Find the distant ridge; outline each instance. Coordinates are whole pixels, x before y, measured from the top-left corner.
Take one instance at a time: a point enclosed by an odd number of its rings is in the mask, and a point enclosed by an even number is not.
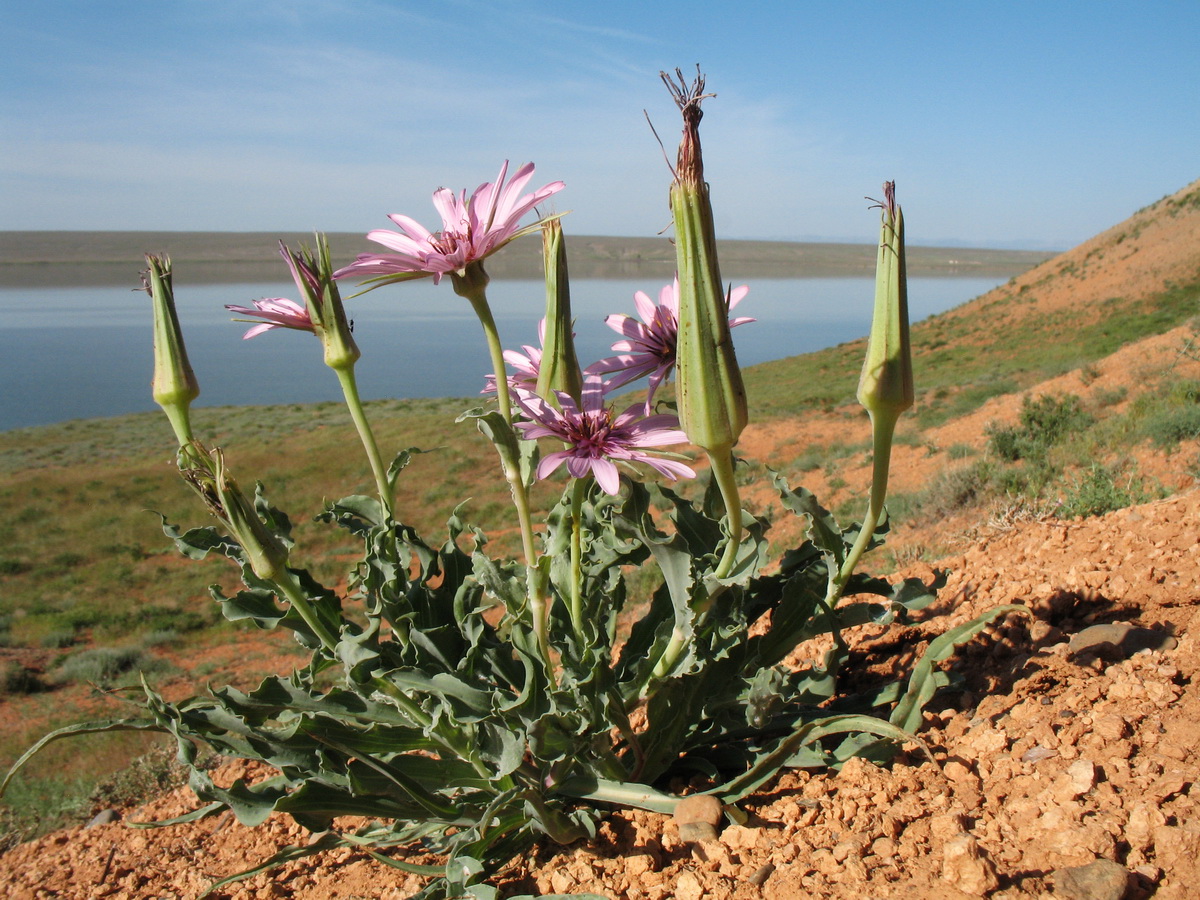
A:
[[[313,242],[311,233],[0,231],[0,286],[40,287],[133,284],[146,252],[168,252],[175,263],[176,277],[196,283],[286,281],[288,276],[276,250],[279,239],[294,245]],[[754,241],[731,240],[720,242],[722,274],[729,279],[856,276],[871,275],[875,264],[875,244]],[[674,268],[674,247],[667,237],[567,236],[571,273],[581,278],[670,278]],[[909,272],[914,275],[953,275],[1014,276],[1055,255],[1041,251],[922,247],[909,247]],[[539,240],[528,238],[514,243],[487,262],[490,275],[511,278],[542,278]],[[381,250],[357,233],[332,233],[329,237],[334,258],[349,262],[357,253]]]

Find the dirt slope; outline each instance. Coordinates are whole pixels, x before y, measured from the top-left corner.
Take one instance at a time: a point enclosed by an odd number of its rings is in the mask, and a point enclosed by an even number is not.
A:
[[[794,772],[743,805],[750,817],[745,826],[725,824],[717,841],[683,844],[668,818],[615,812],[596,843],[565,848],[544,846],[503,873],[502,894],[588,891],[633,900],[724,898],[798,898],[1124,897],[1184,900],[1195,895],[1200,873],[1200,690],[1200,492],[1180,463],[1200,449],[1194,442],[1172,458],[1138,448],[1138,460],[1177,493],[1167,499],[1085,520],[1034,519],[936,523],[928,530],[909,529],[900,539],[957,548],[936,564],[952,572],[939,605],[947,613],[928,625],[865,629],[855,636],[864,679],[906,668],[936,632],[1000,603],[1023,603],[1031,615],[1011,618],[951,664],[963,684],[935,702],[919,735],[933,762],[916,746],[888,770],[851,763],[841,774]],[[0,856],[0,880],[12,898],[86,897],[193,898],[212,882],[309,836],[280,817],[253,831],[221,818],[159,831],[133,831],[120,822],[57,832]],[[1200,267],[1199,182],[1000,290],[1038,284],[1035,304],[1003,305],[1005,316],[1041,309],[1075,309],[1116,294],[1132,298],[1193,276]],[[420,881],[356,853],[337,851],[283,866],[215,895],[228,898],[404,898]],[[1126,347],[1094,367],[1096,373],[1068,373],[1030,392],[1126,389],[1131,398],[1148,383],[1146,372],[1165,365],[1200,365],[1179,356],[1183,329]],[[948,463],[944,448],[961,443],[982,447],[986,422],[1015,420],[1021,396],[998,397],[970,416],[939,427],[927,446],[898,448],[896,490],[917,488]],[[843,428],[848,442],[867,437],[862,422],[833,417],[753,428],[746,434],[747,454],[761,459],[789,454],[818,428]],[[192,809],[193,799],[182,789],[122,814],[127,822],[170,817]],[[867,472],[860,464],[842,475],[853,487]],[[244,771],[233,763],[218,773],[227,783]],[[823,498],[820,471],[810,480]],[[920,564],[905,573],[928,575]]]

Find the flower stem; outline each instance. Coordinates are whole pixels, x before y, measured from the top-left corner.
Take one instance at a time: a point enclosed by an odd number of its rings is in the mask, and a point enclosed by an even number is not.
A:
[[[726,578],[732,569],[741,543],[743,514],[734,469],[735,465],[731,448],[720,448],[708,452],[711,468],[721,493],[725,508],[729,535],[722,557],[715,572],[716,578]]]
[[[393,514],[394,500],[392,487],[372,430],[363,409],[357,386],[353,365],[335,368],[347,405],[370,463],[386,518],[390,518]]]
[[[868,505],[858,537],[836,574],[831,574],[826,600],[831,610],[841,598],[847,584],[873,536],[883,513],[889,479],[890,459],[895,428],[900,413],[881,410],[871,414],[873,427],[873,463],[872,482]]]
[[[271,580],[278,587],[279,591],[318,639],[331,657],[336,657],[336,650],[339,640],[320,619],[316,611],[303,591],[294,574],[285,567],[274,573]]]
[[[505,454],[501,454],[503,472],[508,482],[518,518],[527,575],[527,594],[532,620],[532,626],[546,665],[550,665],[548,630],[548,608],[538,565],[527,489],[517,459],[507,459]],[[512,408],[502,349],[497,327],[486,298],[487,276],[478,262],[468,267],[466,275],[452,275],[455,292],[469,300],[482,326],[496,376],[498,405],[502,418],[511,431],[513,425]]]

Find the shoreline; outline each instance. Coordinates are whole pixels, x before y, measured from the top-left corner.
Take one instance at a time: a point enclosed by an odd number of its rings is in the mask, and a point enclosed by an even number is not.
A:
[[[286,281],[290,278],[277,253],[279,239],[293,246],[313,242],[311,233],[12,231],[0,233],[0,288],[37,288],[136,285],[145,252],[169,253],[178,279],[196,284],[255,283]],[[728,279],[830,277],[871,277],[875,270],[876,244],[726,240],[718,242],[723,273]],[[585,279],[669,279],[675,265],[674,246],[668,238],[567,236],[572,276]],[[1005,250],[909,246],[908,271],[911,277],[1012,277],[1058,254],[1050,251]],[[543,277],[539,242],[531,239],[515,242],[488,260],[487,269],[494,278],[539,279]],[[381,249],[360,234],[330,233],[329,238],[334,258],[349,261],[357,254]]]

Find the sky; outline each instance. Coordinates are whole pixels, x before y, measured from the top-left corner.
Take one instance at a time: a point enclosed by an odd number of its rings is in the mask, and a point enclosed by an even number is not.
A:
[[[364,231],[387,226],[386,214],[403,213],[436,227],[430,194],[440,186],[471,189],[494,178],[503,160],[536,162],[535,185],[561,179],[568,187],[553,199],[569,234],[655,235],[667,227],[670,171],[647,118],[674,159],[680,120],[658,72],[703,69],[709,92],[701,134],[719,236],[728,238],[873,242],[879,222],[866,197],[880,197],[882,181],[895,180],[911,244],[1066,249],[1200,177],[1200,4],[1191,0],[947,2],[755,2],[468,0],[417,3],[404,0],[37,0],[0,0],[5,50],[0,56],[0,230]]]

